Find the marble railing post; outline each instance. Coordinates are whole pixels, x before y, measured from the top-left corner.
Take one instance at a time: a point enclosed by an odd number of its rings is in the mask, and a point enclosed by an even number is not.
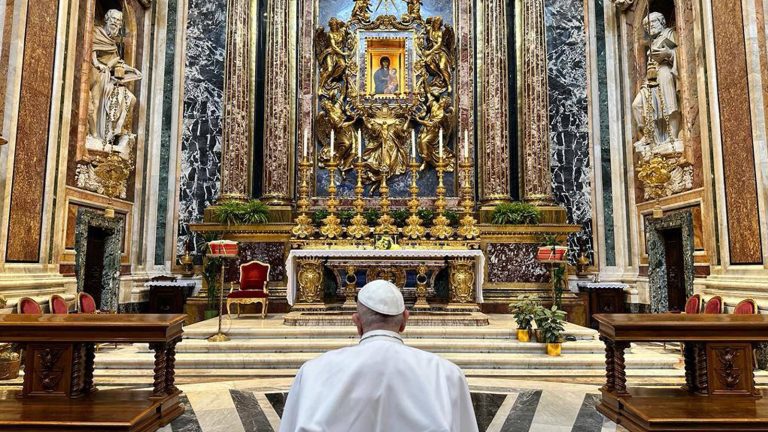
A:
[[[510,201],[510,161],[508,83],[508,60],[507,31],[514,31],[514,25],[508,30],[504,0],[486,0],[482,5],[482,52],[483,63],[481,67],[482,98],[481,113],[482,126],[480,131],[482,146],[480,153],[481,170],[480,175],[480,200],[485,207],[493,206],[498,203]]]
[[[224,93],[223,141],[221,174],[222,178],[221,195],[222,199],[248,199],[250,195],[251,136],[250,131],[250,65],[251,61],[249,44],[251,28],[250,17],[250,0],[227,0],[227,26]]]
[[[264,159],[263,176],[263,200],[272,207],[291,205],[290,187],[292,151],[291,136],[291,95],[290,78],[291,74],[289,62],[290,57],[295,50],[291,49],[289,41],[290,35],[289,2],[285,0],[268,0],[268,20],[269,24],[265,65],[265,77]]]
[[[523,150],[522,155],[523,177],[523,197],[525,201],[542,206],[550,206],[554,204],[552,186],[552,177],[550,167],[548,86],[546,41],[544,17],[544,0],[522,0],[522,57],[521,62],[522,96],[522,106]]]

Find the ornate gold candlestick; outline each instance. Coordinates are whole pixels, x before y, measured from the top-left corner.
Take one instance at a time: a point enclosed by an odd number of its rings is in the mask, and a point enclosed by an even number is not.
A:
[[[363,170],[364,166],[363,162],[358,160],[355,164],[355,168],[357,172],[357,184],[355,188],[355,198],[354,203],[356,214],[350,221],[350,225],[347,229],[347,236],[358,241],[368,236],[370,232],[370,228],[368,227],[366,218],[363,216],[363,212],[365,203],[363,197],[364,188],[362,182]]]
[[[333,239],[339,238],[343,231],[340,223],[340,219],[336,215],[339,202],[336,195],[337,192],[335,180],[335,174],[338,167],[338,163],[332,153],[331,159],[326,165],[330,175],[330,180],[328,188],[329,197],[328,198],[327,203],[329,214],[323,221],[323,225],[320,231],[324,238]]]
[[[445,171],[448,165],[441,156],[439,161],[436,165],[438,177],[437,198],[435,205],[438,216],[433,220],[433,225],[429,231],[432,238],[440,240],[448,240],[454,233],[454,229],[450,227],[450,221],[445,217],[446,205],[445,195],[446,191],[443,180]]]
[[[301,181],[299,188],[299,198],[297,202],[297,206],[300,213],[298,217],[295,219],[296,225],[291,231],[295,238],[304,239],[311,237],[316,230],[312,223],[312,219],[307,214],[310,205],[309,196],[309,180],[312,164],[306,156],[299,164],[299,174]]]
[[[416,301],[413,307],[414,310],[427,310],[431,308],[429,304],[426,299],[427,297],[427,286],[428,278],[426,274],[428,269],[426,265],[422,264],[417,267],[416,290]]]
[[[390,214],[390,207],[389,192],[387,184],[387,172],[382,173],[380,192],[380,202],[381,214],[378,220],[378,224],[375,228],[374,232],[377,234],[397,234],[398,230],[394,224],[394,220]]]
[[[357,306],[356,300],[357,290],[357,283],[356,268],[350,264],[346,269],[345,284],[345,301],[342,308],[348,310],[356,310]]]
[[[423,225],[422,219],[418,216],[419,204],[418,194],[419,192],[419,188],[417,184],[419,164],[417,162],[415,158],[412,158],[409,166],[411,170],[411,185],[409,190],[411,194],[411,199],[408,204],[411,214],[411,215],[407,220],[403,232],[407,239],[414,240],[419,240],[425,235],[426,229]]]
[[[471,173],[471,169],[473,165],[469,157],[467,157],[459,165],[464,176],[464,180],[461,189],[463,213],[464,214],[460,222],[460,226],[457,231],[458,235],[468,240],[479,237],[480,232],[477,226],[477,221],[474,216],[474,203],[473,194],[470,177]]]

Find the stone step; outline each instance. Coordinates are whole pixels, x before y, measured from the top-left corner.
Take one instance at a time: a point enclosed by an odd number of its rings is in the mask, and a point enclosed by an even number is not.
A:
[[[568,354],[558,357],[550,357],[545,354],[523,353],[487,353],[480,355],[473,353],[437,353],[442,357],[452,361],[463,369],[604,369],[604,356],[596,354]],[[176,356],[176,367],[180,369],[285,369],[298,368],[305,362],[319,356],[320,353],[303,353],[181,353]],[[151,369],[155,363],[152,353],[135,352],[132,356],[125,352],[97,353],[96,367],[100,369]],[[629,353],[626,357],[627,368],[649,368],[666,369],[678,367],[680,363],[676,357],[645,354],[637,355]]]
[[[348,346],[355,346],[358,342],[357,338],[337,339],[326,338],[316,339],[300,339],[234,339],[228,342],[211,343],[201,339],[188,339],[177,345],[176,353],[286,353],[307,352],[312,353],[323,352]],[[533,342],[526,343],[515,340],[493,339],[424,339],[409,339],[405,342],[410,346],[431,352],[456,353],[462,352],[469,353],[533,353],[540,354],[545,352],[545,345]],[[562,344],[563,353],[583,353],[604,354],[604,345],[598,341],[575,341]],[[137,345],[136,349],[140,352],[149,352],[148,345]]]

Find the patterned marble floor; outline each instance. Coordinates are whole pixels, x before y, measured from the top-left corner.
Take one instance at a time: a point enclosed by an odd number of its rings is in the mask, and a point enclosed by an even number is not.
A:
[[[603,417],[594,409],[600,398],[595,386],[527,381],[516,381],[485,379],[470,379],[472,398],[480,431],[531,432],[591,432],[624,431]],[[276,381],[271,384],[261,380],[181,386],[185,393],[183,401],[186,406],[186,413],[164,428],[160,432],[230,432],[277,431],[287,395],[286,389],[291,382],[284,380]]]

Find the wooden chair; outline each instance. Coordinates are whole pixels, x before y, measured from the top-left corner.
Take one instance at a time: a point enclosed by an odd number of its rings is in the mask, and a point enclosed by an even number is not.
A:
[[[251,261],[240,266],[240,277],[238,290],[234,290],[234,284],[233,284],[227,297],[227,312],[231,319],[230,305],[236,304],[238,308],[238,319],[240,315],[241,305],[246,304],[262,304],[262,318],[266,318],[267,314],[269,294],[268,289],[268,284],[270,268],[269,264],[258,261]]]
[[[94,298],[90,295],[84,292],[79,292],[77,299],[78,309],[80,313],[85,314],[92,314],[99,313]]]
[[[17,305],[17,309],[18,313],[23,314],[35,314],[39,315],[43,314],[42,307],[33,299],[28,297],[24,297],[19,300]]]
[[[759,313],[757,304],[756,304],[755,300],[751,299],[744,299],[738,303],[734,309],[733,314],[739,314],[750,315]]]
[[[724,310],[724,306],[722,298],[719,296],[712,296],[706,303],[703,314],[722,314]]]
[[[702,307],[702,300],[700,294],[695,294],[688,298],[686,302],[684,310],[686,314],[697,314],[701,313]]]
[[[69,305],[63,297],[59,295],[55,294],[50,296],[49,302],[49,306],[52,314],[69,314]]]

